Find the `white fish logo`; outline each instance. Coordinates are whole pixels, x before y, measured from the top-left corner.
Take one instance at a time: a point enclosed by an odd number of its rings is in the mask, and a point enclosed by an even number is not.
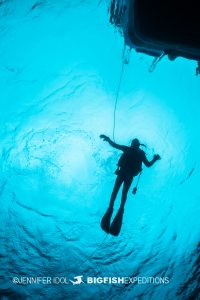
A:
[[[79,276],[77,276],[73,278],[77,281],[69,280],[73,285],[78,285],[82,283],[84,283],[82,279],[83,275]]]

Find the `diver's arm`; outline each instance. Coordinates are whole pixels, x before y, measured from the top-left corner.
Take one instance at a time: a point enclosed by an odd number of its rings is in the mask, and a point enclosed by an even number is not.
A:
[[[124,151],[129,147],[117,144],[110,139],[110,138],[105,135],[101,134],[103,135],[100,135],[100,139],[101,138],[105,141],[106,141],[113,147],[119,150]]]
[[[147,161],[149,160],[147,159],[145,154],[144,153],[143,162],[144,163],[146,167],[151,167],[156,161],[161,159],[160,155],[156,154],[157,155],[154,155],[153,159],[151,161]]]

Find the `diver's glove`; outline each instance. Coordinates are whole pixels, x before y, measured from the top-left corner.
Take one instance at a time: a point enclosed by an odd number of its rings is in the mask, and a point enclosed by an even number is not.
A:
[[[154,157],[155,162],[156,161],[161,159],[160,155],[159,154],[155,154]]]
[[[102,139],[105,141],[109,142],[110,140],[111,139],[107,136],[103,134],[101,134],[100,137]]]

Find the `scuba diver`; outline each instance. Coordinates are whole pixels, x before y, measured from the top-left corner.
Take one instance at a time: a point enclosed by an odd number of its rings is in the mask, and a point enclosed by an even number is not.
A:
[[[111,140],[108,136],[101,134],[100,138],[107,142],[113,147],[119,150],[124,151],[120,158],[118,162],[118,167],[115,173],[117,176],[111,196],[109,206],[106,212],[101,221],[101,227],[106,233],[110,233],[116,236],[118,235],[121,229],[123,214],[128,192],[131,186],[134,177],[141,173],[142,169],[142,162],[147,167],[151,167],[156,161],[161,159],[160,155],[156,154],[150,162],[148,160],[144,151],[140,149],[140,146],[145,146],[144,144],[140,144],[139,140],[137,138],[133,139],[130,146],[126,146],[117,144]],[[122,184],[123,184],[121,203],[120,207],[110,227],[110,221],[112,216],[114,203],[117,196],[119,190]],[[136,193],[136,187],[133,191],[133,193]]]

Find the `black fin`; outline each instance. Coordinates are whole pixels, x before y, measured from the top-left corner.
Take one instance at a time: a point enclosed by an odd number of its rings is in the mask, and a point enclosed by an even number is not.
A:
[[[120,232],[122,225],[123,217],[124,209],[119,209],[110,227],[110,234],[115,235],[113,236],[118,236]]]
[[[114,209],[109,207],[103,217],[101,221],[101,226],[102,230],[103,230],[107,233],[111,232],[110,231],[110,223],[113,211],[113,210]]]

